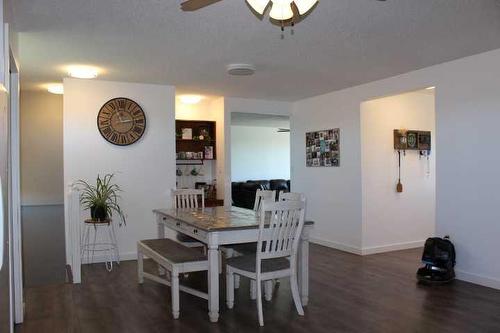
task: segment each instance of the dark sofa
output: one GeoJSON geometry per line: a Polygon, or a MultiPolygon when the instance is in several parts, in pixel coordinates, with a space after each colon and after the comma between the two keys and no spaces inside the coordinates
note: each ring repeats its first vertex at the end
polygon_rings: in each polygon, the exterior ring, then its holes
{"type": "Polygon", "coordinates": [[[271,180],[249,180],[245,182],[232,182],[232,204],[237,207],[253,209],[255,200],[255,194],[258,189],[265,190],[276,190],[276,195],[278,196],[280,191],[289,192],[290,190],[290,180],[278,179],[271,180]]]}

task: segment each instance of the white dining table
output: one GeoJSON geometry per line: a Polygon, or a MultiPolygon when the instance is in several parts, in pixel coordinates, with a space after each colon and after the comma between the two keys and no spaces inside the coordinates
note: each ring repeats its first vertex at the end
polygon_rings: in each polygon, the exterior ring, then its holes
{"type": "MultiPolygon", "coordinates": [[[[153,210],[157,224],[158,238],[166,238],[165,229],[167,228],[194,238],[207,245],[209,266],[208,275],[208,300],[209,318],[211,322],[217,322],[219,317],[219,246],[224,245],[258,242],[258,228],[260,219],[256,215],[254,211],[236,207],[227,210],[223,207],[215,207],[188,211],[171,209],[157,209],[153,210]]],[[[309,280],[309,235],[314,223],[306,220],[301,237],[298,252],[298,278],[299,290],[303,306],[307,306],[308,302],[309,280]]]]}

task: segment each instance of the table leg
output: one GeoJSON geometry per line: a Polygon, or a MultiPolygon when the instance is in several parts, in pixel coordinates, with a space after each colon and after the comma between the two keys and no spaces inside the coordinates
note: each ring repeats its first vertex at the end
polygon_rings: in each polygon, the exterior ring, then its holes
{"type": "Polygon", "coordinates": [[[217,322],[219,317],[219,256],[218,245],[210,243],[208,245],[208,259],[209,263],[208,278],[208,297],[209,317],[211,322],[217,322]]]}
{"type": "Polygon", "coordinates": [[[301,299],[303,306],[307,306],[309,298],[309,230],[304,228],[300,241],[299,245],[298,254],[298,282],[301,299]]]}
{"type": "Polygon", "coordinates": [[[163,223],[162,222],[162,218],[161,216],[157,214],[156,216],[157,224],[157,231],[158,239],[162,239],[165,238],[165,227],[163,223]]]}

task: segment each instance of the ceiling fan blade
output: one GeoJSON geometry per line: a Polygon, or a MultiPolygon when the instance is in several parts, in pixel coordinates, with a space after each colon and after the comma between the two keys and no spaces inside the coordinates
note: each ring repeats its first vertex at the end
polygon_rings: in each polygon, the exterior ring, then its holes
{"type": "Polygon", "coordinates": [[[202,8],[220,1],[222,0],[190,0],[183,2],[181,5],[181,9],[184,11],[194,11],[202,8]]]}

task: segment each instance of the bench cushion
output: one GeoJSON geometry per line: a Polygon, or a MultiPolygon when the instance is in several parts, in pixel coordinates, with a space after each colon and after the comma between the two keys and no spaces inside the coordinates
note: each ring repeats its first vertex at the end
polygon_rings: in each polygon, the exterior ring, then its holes
{"type": "MultiPolygon", "coordinates": [[[[229,258],[226,263],[230,266],[235,268],[249,272],[256,272],[256,255],[244,255],[237,257],[229,258]]],[[[275,258],[273,259],[268,259],[262,260],[261,270],[263,273],[277,271],[286,269],[290,268],[290,263],[288,259],[284,258],[275,258]]]]}
{"type": "Polygon", "coordinates": [[[162,257],[175,264],[189,262],[205,261],[208,258],[198,250],[184,246],[170,239],[154,239],[152,240],[145,240],[139,241],[139,244],[149,247],[152,250],[157,253],[162,257]]]}

